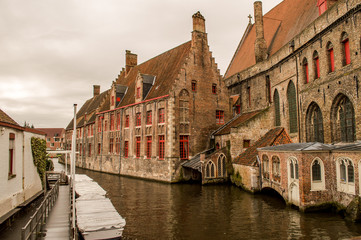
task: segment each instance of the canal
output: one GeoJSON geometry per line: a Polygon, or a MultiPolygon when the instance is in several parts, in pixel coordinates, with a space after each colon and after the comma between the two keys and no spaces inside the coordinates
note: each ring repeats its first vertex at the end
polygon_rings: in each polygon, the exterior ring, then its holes
{"type": "Polygon", "coordinates": [[[279,198],[262,194],[253,195],[243,191],[231,185],[223,185],[203,186],[195,184],[173,184],[173,185],[118,176],[81,169],[77,169],[77,173],[86,174],[95,180],[108,192],[108,196],[120,214],[126,218],[127,223],[123,236],[127,239],[238,239],[346,239],[361,235],[361,225],[346,221],[340,215],[331,213],[312,213],[303,214],[294,209],[285,206],[284,202],[279,198]]]}

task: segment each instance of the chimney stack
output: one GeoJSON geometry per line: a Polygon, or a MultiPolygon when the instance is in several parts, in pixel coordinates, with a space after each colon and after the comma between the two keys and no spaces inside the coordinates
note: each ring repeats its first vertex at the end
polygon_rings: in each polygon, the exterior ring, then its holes
{"type": "Polygon", "coordinates": [[[261,1],[258,1],[254,2],[254,10],[255,22],[256,32],[255,49],[255,53],[256,63],[260,62],[266,59],[267,57],[267,47],[266,42],[264,36],[263,14],[262,9],[262,3],[261,1]]]}
{"type": "Polygon", "coordinates": [[[207,32],[205,30],[205,19],[201,14],[199,11],[192,16],[193,20],[193,31],[197,31],[203,33],[207,32]]]}
{"type": "Polygon", "coordinates": [[[130,50],[126,50],[126,73],[125,71],[126,75],[127,75],[131,69],[135,66],[137,66],[137,55],[133,53],[132,54],[130,50]]]}
{"type": "Polygon", "coordinates": [[[93,97],[95,97],[99,95],[100,95],[100,85],[93,85],[93,97]]]}

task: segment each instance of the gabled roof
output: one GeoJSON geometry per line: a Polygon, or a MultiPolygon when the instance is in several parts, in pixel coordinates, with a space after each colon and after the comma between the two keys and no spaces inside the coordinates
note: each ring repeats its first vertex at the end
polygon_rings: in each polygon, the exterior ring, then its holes
{"type": "Polygon", "coordinates": [[[45,133],[47,137],[51,138],[56,137],[60,137],[58,138],[62,137],[62,132],[65,130],[62,128],[37,128],[35,129],[45,133]]]}
{"type": "Polygon", "coordinates": [[[285,130],[284,128],[280,127],[269,130],[263,137],[262,137],[251,146],[248,148],[241,154],[234,159],[234,163],[242,165],[253,166],[256,160],[258,153],[257,149],[262,147],[271,146],[290,143],[292,142],[289,136],[285,130]]]}
{"type": "MultiPolygon", "coordinates": [[[[87,123],[90,123],[95,121],[95,117],[93,117],[95,112],[98,107],[102,107],[101,104],[104,103],[103,105],[106,103],[104,102],[106,98],[109,94],[107,93],[111,90],[107,90],[98,95],[87,100],[82,106],[79,110],[76,115],[77,119],[77,127],[80,127],[84,125],[84,121],[85,113],[87,114],[87,123]]],[[[70,130],[73,129],[73,119],[72,119],[66,128],[66,130],[70,130]]]]}
{"type": "MultiPolygon", "coordinates": [[[[271,56],[277,52],[280,48],[289,43],[289,41],[301,32],[319,16],[317,4],[316,0],[285,0],[279,4],[263,16],[264,28],[264,35],[266,42],[269,56],[271,56]]],[[[248,27],[234,55],[225,75],[225,79],[255,64],[254,42],[256,37],[254,24],[248,27]]]]}
{"type": "Polygon", "coordinates": [[[132,68],[128,74],[129,75],[120,74],[116,82],[122,85],[128,86],[128,89],[122,101],[118,106],[124,106],[135,103],[134,92],[135,94],[135,86],[138,73],[145,75],[150,75],[155,77],[155,81],[144,100],[151,99],[163,96],[168,94],[173,84],[188,56],[190,52],[191,46],[191,41],[189,41],[179,46],[161,54],[147,61],[132,68]]]}
{"type": "Polygon", "coordinates": [[[221,127],[214,132],[213,135],[223,135],[228,134],[231,132],[231,128],[234,128],[240,126],[240,125],[245,123],[250,120],[257,115],[262,112],[262,110],[258,110],[252,112],[240,114],[236,116],[226,123],[221,127]]]}
{"type": "Polygon", "coordinates": [[[17,126],[21,126],[16,122],[8,115],[3,111],[0,108],[0,122],[6,123],[17,126]]]}

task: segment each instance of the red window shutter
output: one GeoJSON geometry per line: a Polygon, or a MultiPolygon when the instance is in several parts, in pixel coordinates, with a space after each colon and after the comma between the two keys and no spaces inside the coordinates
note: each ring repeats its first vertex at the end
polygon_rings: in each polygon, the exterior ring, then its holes
{"type": "Polygon", "coordinates": [[[117,113],[117,130],[120,130],[120,113],[117,113]]]}
{"type": "Polygon", "coordinates": [[[330,64],[331,72],[334,72],[335,68],[334,61],[334,52],[333,48],[332,48],[328,50],[329,52],[330,64]]]}
{"type": "Polygon", "coordinates": [[[236,108],[236,114],[240,114],[240,105],[237,105],[236,108]]]}
{"type": "Polygon", "coordinates": [[[140,156],[140,137],[136,137],[136,157],[139,158],[140,156]]]}
{"type": "Polygon", "coordinates": [[[164,159],[164,152],[165,142],[164,135],[160,135],[159,138],[159,159],[164,159]]]}
{"type": "Polygon", "coordinates": [[[320,71],[319,58],[317,58],[319,57],[315,58],[316,66],[316,78],[320,78],[320,71]]]}
{"type": "Polygon", "coordinates": [[[114,129],[114,114],[111,114],[110,117],[111,118],[110,121],[110,131],[113,131],[114,129]]]}
{"type": "Polygon", "coordinates": [[[308,64],[306,63],[305,62],[304,66],[306,78],[306,83],[309,83],[309,75],[308,64]]]}
{"type": "Polygon", "coordinates": [[[350,54],[349,43],[349,39],[347,39],[343,41],[344,46],[345,60],[346,65],[350,64],[351,62],[350,54]]]}
{"type": "Polygon", "coordinates": [[[136,126],[141,126],[141,113],[137,113],[136,116],[136,126]]]}
{"type": "Polygon", "coordinates": [[[128,141],[125,141],[124,144],[124,157],[126,157],[127,159],[128,155],[128,141]]]}
{"type": "Polygon", "coordinates": [[[125,123],[125,127],[129,127],[129,115],[126,115],[125,123]]]}
{"type": "Polygon", "coordinates": [[[91,157],[91,143],[89,143],[88,148],[89,148],[88,151],[88,156],[91,157]]]}
{"type": "Polygon", "coordinates": [[[160,108],[159,111],[159,118],[158,122],[160,123],[164,123],[165,121],[165,115],[164,108],[160,108]]]}
{"type": "Polygon", "coordinates": [[[152,152],[152,138],[151,136],[147,136],[147,140],[146,151],[146,156],[148,159],[151,158],[152,152]]]}
{"type": "Polygon", "coordinates": [[[139,98],[140,98],[140,87],[138,87],[137,90],[136,97],[139,98]]]}
{"type": "Polygon", "coordinates": [[[147,117],[145,118],[147,118],[146,122],[147,120],[146,124],[148,125],[151,125],[152,123],[152,111],[147,111],[147,117]]]}
{"type": "Polygon", "coordinates": [[[183,160],[185,160],[189,158],[189,136],[185,135],[181,135],[180,138],[180,158],[183,160]]]}

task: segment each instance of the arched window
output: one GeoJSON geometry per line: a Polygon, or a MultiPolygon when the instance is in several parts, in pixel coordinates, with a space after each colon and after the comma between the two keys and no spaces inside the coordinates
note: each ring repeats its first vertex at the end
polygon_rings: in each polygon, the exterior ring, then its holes
{"type": "Polygon", "coordinates": [[[288,159],[289,165],[289,176],[291,180],[297,180],[299,179],[298,170],[298,162],[296,158],[295,157],[291,157],[288,159]]]}
{"type": "Polygon", "coordinates": [[[263,155],[262,158],[262,166],[263,178],[268,179],[269,179],[269,160],[267,155],[263,155]]]}
{"type": "Polygon", "coordinates": [[[354,168],[353,161],[349,158],[345,157],[341,157],[337,159],[336,164],[337,184],[337,190],[343,192],[349,193],[351,194],[355,194],[355,183],[354,168]]]}
{"type": "Polygon", "coordinates": [[[315,160],[312,166],[312,181],[321,181],[321,167],[318,161],[319,160],[315,160]]]}
{"type": "Polygon", "coordinates": [[[298,122],[297,115],[297,110],[296,95],[296,91],[295,86],[292,81],[290,81],[287,90],[288,109],[289,113],[289,121],[290,133],[294,133],[297,132],[298,122]]]}
{"type": "Polygon", "coordinates": [[[314,51],[313,56],[314,73],[314,79],[316,79],[320,78],[320,71],[319,56],[317,51],[314,51]]]}
{"type": "Polygon", "coordinates": [[[334,72],[335,68],[334,61],[334,51],[333,44],[330,42],[328,42],[327,47],[328,63],[328,65],[329,69],[328,67],[329,72],[334,72]]]}
{"type": "Polygon", "coordinates": [[[215,167],[213,162],[211,161],[210,160],[207,164],[205,170],[206,172],[205,176],[206,174],[206,178],[210,178],[215,177],[215,167]]]}
{"type": "Polygon", "coordinates": [[[277,156],[273,156],[272,159],[272,166],[273,180],[274,180],[278,182],[280,182],[281,171],[280,170],[280,160],[277,156]]]}
{"type": "Polygon", "coordinates": [[[303,70],[304,78],[304,82],[305,84],[309,83],[309,73],[308,62],[306,58],[304,58],[302,62],[303,70]]]}
{"type": "Polygon", "coordinates": [[[278,90],[276,89],[274,93],[274,99],[275,115],[275,126],[279,126],[281,125],[280,116],[280,103],[278,90]]]}
{"type": "Polygon", "coordinates": [[[351,62],[350,48],[349,43],[349,38],[347,33],[345,32],[343,32],[341,36],[341,42],[343,47],[342,48],[343,64],[344,66],[350,64],[351,62]]]}
{"type": "Polygon", "coordinates": [[[180,93],[179,98],[179,110],[180,122],[183,123],[188,123],[189,121],[189,94],[187,90],[183,89],[180,93]]]}
{"type": "Polygon", "coordinates": [[[308,108],[306,115],[306,141],[309,142],[319,142],[323,143],[324,141],[323,120],[322,113],[319,107],[316,103],[312,102],[308,108]]]}
{"type": "Polygon", "coordinates": [[[218,166],[218,177],[224,177],[226,175],[225,162],[226,158],[224,154],[221,154],[218,158],[217,162],[218,166]]]}
{"type": "Polygon", "coordinates": [[[355,141],[355,122],[354,109],[352,104],[348,97],[340,93],[335,99],[332,105],[331,113],[331,117],[332,141],[335,142],[351,142],[355,141]]]}
{"type": "Polygon", "coordinates": [[[322,160],[319,158],[315,158],[311,164],[311,190],[315,191],[318,190],[325,190],[325,181],[324,166],[322,160]]]}

